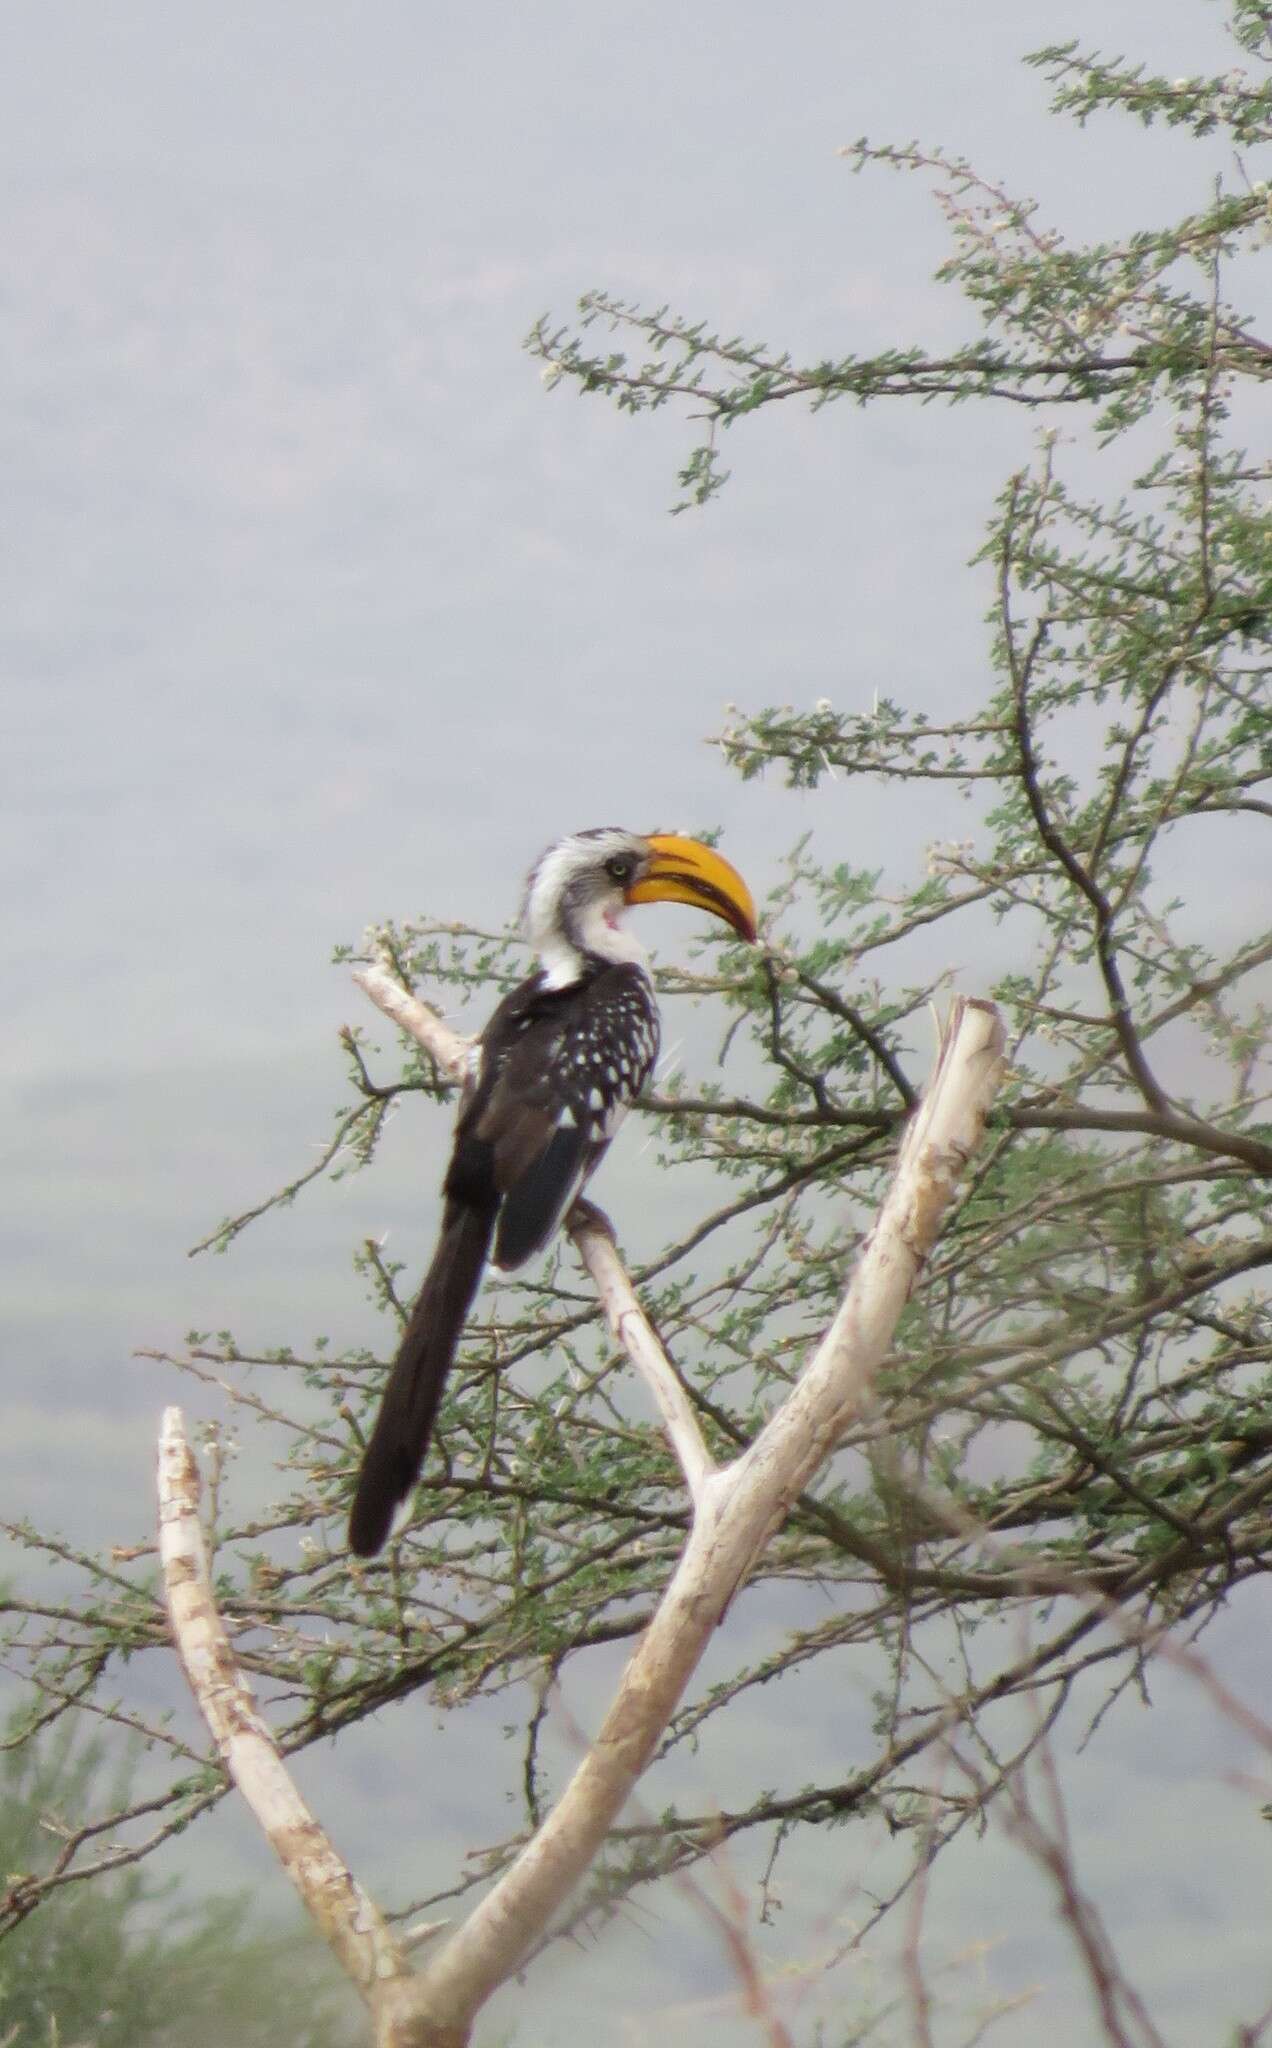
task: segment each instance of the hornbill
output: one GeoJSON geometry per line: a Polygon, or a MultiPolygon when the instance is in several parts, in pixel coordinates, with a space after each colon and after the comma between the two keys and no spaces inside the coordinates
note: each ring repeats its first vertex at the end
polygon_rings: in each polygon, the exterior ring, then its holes
{"type": "Polygon", "coordinates": [[[408,1321],[362,1461],[349,1524],[350,1547],[361,1557],[377,1554],[421,1469],[445,1379],[488,1257],[502,1270],[514,1269],[544,1247],[590,1176],[654,1066],[659,1044],[659,1017],[645,951],[620,922],[625,906],[664,899],[687,903],[717,915],[751,943],[756,939],[755,905],[742,878],[718,853],[694,840],[671,834],[640,835],[610,827],[578,832],[548,847],[529,874],[522,914],[523,931],[538,955],[539,968],[501,1001],[473,1048],[462,1091],[451,1160],[443,1183],[444,1207],[439,1242],[408,1321]]]}

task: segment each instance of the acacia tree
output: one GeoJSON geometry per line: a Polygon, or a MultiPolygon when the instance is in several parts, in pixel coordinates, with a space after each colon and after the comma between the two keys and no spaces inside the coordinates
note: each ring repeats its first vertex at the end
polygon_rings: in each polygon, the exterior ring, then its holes
{"type": "MultiPolygon", "coordinates": [[[[1272,228],[1272,202],[1245,166],[1272,135],[1272,86],[1243,71],[1171,81],[1061,45],[1036,55],[1062,114],[1123,113],[1232,141],[1238,171],[1184,219],[1108,243],[1074,247],[1020,200],[943,151],[856,144],[855,168],[886,166],[930,179],[953,236],[943,278],[962,293],[976,327],[964,347],[936,356],[918,346],[806,365],[668,312],[589,293],[577,328],[541,323],[530,339],[551,375],[635,412],[670,406],[708,424],[681,470],[687,502],[705,503],[723,485],[722,441],[756,411],[789,400],[1010,402],[1040,416],[1041,451],[1005,481],[976,560],[993,568],[992,689],[973,711],[938,724],[898,703],[741,713],[718,740],[744,778],[771,771],[842,806],[857,779],[959,788],[976,806],[968,837],[935,850],[920,876],[820,863],[801,845],[770,903],[763,961],[712,939],[692,972],[660,975],[664,1003],[709,999],[724,1023],[719,1064],[663,1079],[643,1105],[663,1169],[715,1177],[699,1219],[633,1276],[716,1458],[736,1456],[787,1393],[839,1296],[848,1252],[868,1232],[918,1088],[921,1020],[945,976],[910,961],[1010,956],[990,991],[1010,1019],[1011,1077],[949,1227],[907,1306],[879,1380],[879,1412],[855,1423],[754,1564],[737,1604],[816,1580],[827,1608],[679,1707],[659,1751],[700,1743],[744,1695],[846,1649],[886,1659],[875,1753],[822,1782],[781,1758],[748,1804],[639,1815],[614,1832],[568,1926],[744,1837],[783,1844],[870,1811],[913,1825],[916,1773],[939,1740],[958,1779],[925,1789],[921,1866],[998,1795],[1022,1800],[1022,1766],[1084,1672],[1112,1699],[1153,1653],[1180,1645],[1269,1560],[1272,1322],[1257,1279],[1272,1258],[1266,1201],[1272,1146],[1266,1091],[1266,855],[1272,567],[1268,461],[1243,435],[1272,347],[1234,299],[1272,228]],[[990,1709],[1014,1697],[1035,1710],[1006,1748],[990,1709]],[[1060,429],[1085,438],[1082,490],[1068,482],[1060,429]]],[[[618,1350],[565,1254],[541,1275],[487,1290],[442,1410],[429,1484],[384,1562],[352,1566],[342,1547],[345,1504],[381,1372],[369,1357],[259,1353],[230,1339],[196,1341],[173,1367],[219,1384],[277,1438],[285,1496],[266,1512],[221,1490],[217,1567],[221,1611],[289,1751],[416,1692],[450,1705],[505,1691],[524,1716],[523,1815],[457,1887],[487,1884],[541,1820],[547,1793],[538,1752],[545,1682],[645,1629],[685,1541],[690,1509],[664,1437],[617,1376],[618,1350]]],[[[76,1558],[84,1596],[15,1610],[13,1655],[26,1658],[46,1717],[119,1691],[118,1658],[168,1643],[151,1563],[76,1558]]],[[[372,953],[430,998],[491,1000],[525,965],[509,935],[426,921],[376,932],[372,953]]],[[[449,1094],[448,1075],[418,1042],[395,1060],[356,1026],[344,1034],[353,1091],[315,1174],[367,1167],[392,1104],[449,1094]]],[[[178,1767],[137,1838],[159,1840],[224,1795],[224,1773],[155,1727],[178,1767]]],[[[1230,29],[1247,59],[1272,56],[1268,7],[1234,0],[1230,29]]],[[[406,1277],[369,1245],[358,1256],[393,1326],[406,1304],[406,1277]]]]}

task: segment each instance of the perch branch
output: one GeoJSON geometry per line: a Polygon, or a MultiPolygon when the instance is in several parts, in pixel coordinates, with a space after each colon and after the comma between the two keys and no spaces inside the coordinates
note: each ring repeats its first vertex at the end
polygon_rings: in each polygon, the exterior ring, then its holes
{"type": "Polygon", "coordinates": [[[701,1506],[708,1480],[716,1470],[690,1402],[660,1340],[641,1307],[603,1215],[588,1202],[578,1202],[567,1221],[569,1233],[592,1280],[614,1336],[651,1391],[670,1442],[678,1458],[695,1508],[701,1506]]]}

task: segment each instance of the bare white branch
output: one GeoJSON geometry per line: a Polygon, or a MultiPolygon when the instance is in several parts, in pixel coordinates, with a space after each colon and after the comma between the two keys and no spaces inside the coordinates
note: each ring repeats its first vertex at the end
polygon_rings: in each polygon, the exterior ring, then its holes
{"type": "Polygon", "coordinates": [[[472,1041],[453,1030],[436,1011],[405,988],[390,967],[378,962],[369,967],[355,970],[353,978],[380,1010],[427,1051],[441,1068],[457,1079],[461,1078],[466,1066],[472,1041]]]}
{"type": "Polygon", "coordinates": [[[172,1633],[190,1687],[229,1773],[349,1977],[371,2003],[378,1986],[406,1970],[401,1951],[372,1901],[362,1891],[299,1795],[239,1666],[214,1599],[200,1515],[200,1475],[179,1408],[169,1407],[162,1416],[158,1458],[159,1546],[172,1633]]]}
{"type": "Polygon", "coordinates": [[[701,1503],[709,1476],[716,1470],[687,1395],[657,1335],[641,1307],[611,1235],[599,1213],[588,1204],[578,1204],[566,1225],[592,1280],[614,1336],[649,1387],[682,1470],[695,1507],[701,1503]]]}

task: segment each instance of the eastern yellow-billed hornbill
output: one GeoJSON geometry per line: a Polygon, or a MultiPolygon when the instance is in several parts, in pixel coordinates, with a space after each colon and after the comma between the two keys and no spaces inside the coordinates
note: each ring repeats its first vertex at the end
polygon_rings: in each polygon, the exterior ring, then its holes
{"type": "Polygon", "coordinates": [[[350,1546],[362,1557],[379,1552],[396,1510],[418,1478],[447,1372],[488,1257],[501,1269],[515,1268],[545,1246],[594,1169],[655,1064],[659,1039],[658,1010],[644,950],[620,923],[625,906],[667,898],[711,911],[752,943],[756,938],[755,906],[742,878],[718,853],[690,838],[601,828],[566,837],[546,850],[528,877],[522,925],[540,960],[539,968],[500,1003],[476,1044],[462,1092],[453,1151],[445,1180],[441,1235],[389,1375],[375,1427],[365,1450],[350,1519],[350,1546]]]}

